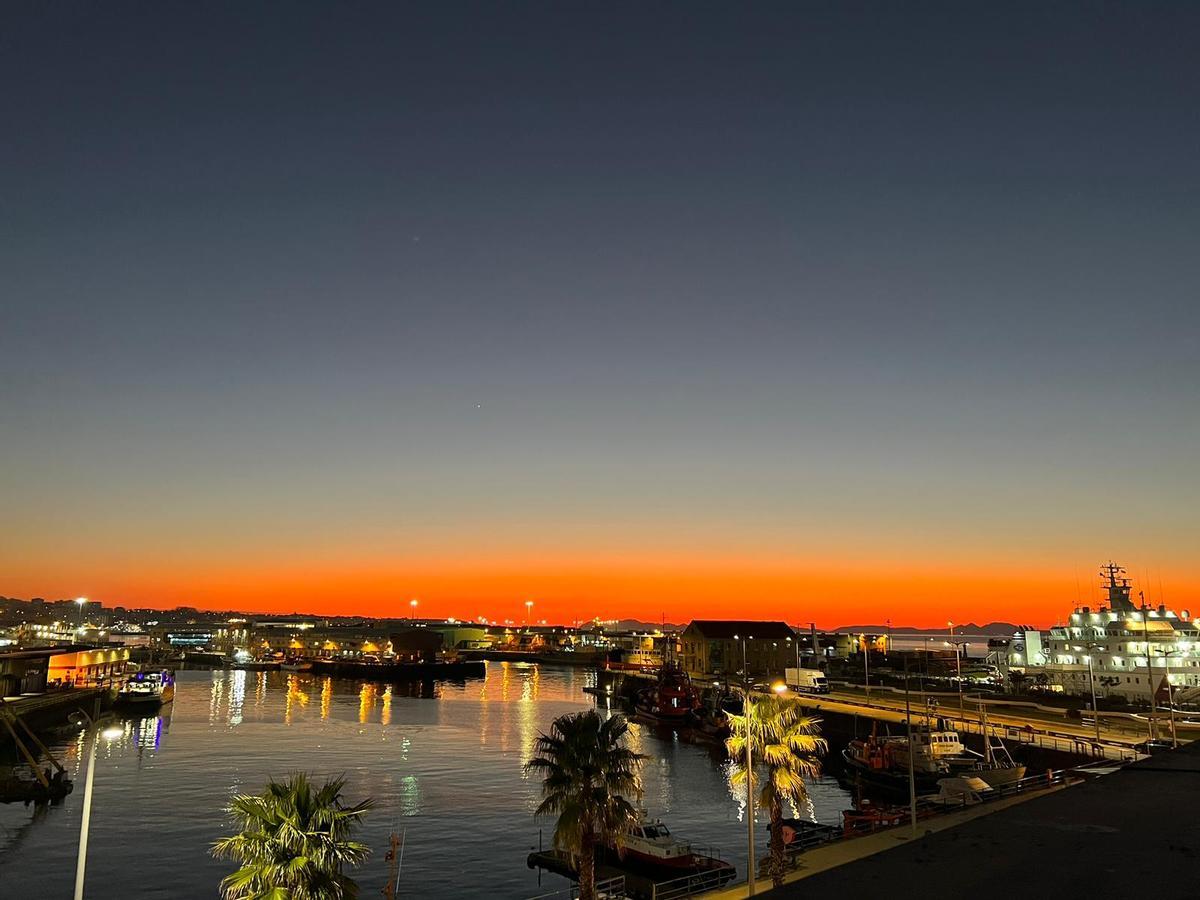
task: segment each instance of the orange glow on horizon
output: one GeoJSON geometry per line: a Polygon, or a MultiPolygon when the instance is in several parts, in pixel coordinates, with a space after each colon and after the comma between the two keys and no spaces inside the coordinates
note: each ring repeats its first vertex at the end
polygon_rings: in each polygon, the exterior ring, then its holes
{"type": "MultiPolygon", "coordinates": [[[[671,560],[601,559],[479,561],[468,564],[442,561],[388,565],[338,559],[302,565],[292,561],[270,566],[127,571],[91,572],[49,585],[24,578],[22,597],[72,597],[82,589],[106,606],[180,607],[276,614],[291,612],[404,618],[414,614],[410,599],[419,598],[418,617],[525,621],[528,600],[533,600],[533,618],[559,624],[598,618],[682,622],[695,618],[777,618],[826,628],[891,621],[894,626],[935,627],[947,622],[984,624],[993,621],[1046,626],[1064,618],[1076,604],[1098,606],[1102,596],[1093,570],[1065,572],[1048,567],[1015,571],[1000,564],[962,562],[942,567],[867,563],[857,560],[817,563],[744,559],[678,559],[671,560]]],[[[1200,579],[1173,577],[1142,580],[1148,602],[1158,604],[1160,590],[1174,609],[1195,608],[1200,597],[1200,579]]]]}

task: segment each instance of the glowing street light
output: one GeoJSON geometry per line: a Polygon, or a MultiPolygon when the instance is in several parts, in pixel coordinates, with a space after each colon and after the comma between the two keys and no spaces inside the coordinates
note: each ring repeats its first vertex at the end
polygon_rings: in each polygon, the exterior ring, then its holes
{"type": "Polygon", "coordinates": [[[79,710],[70,718],[78,724],[84,724],[94,731],[88,758],[88,765],[81,818],[80,835],[74,896],[74,900],[83,900],[89,831],[97,748],[101,738],[110,742],[123,736],[124,731],[121,727],[111,726],[101,730],[97,728],[95,721],[82,710],[79,710]]]}
{"type": "Polygon", "coordinates": [[[534,604],[532,600],[526,600],[524,604],[526,608],[526,623],[528,623],[530,618],[532,609],[534,604]]]}
{"type": "Polygon", "coordinates": [[[81,597],[76,598],[74,601],[79,607],[79,623],[81,627],[83,625],[84,617],[83,609],[89,601],[87,597],[81,597]]]}
{"type": "Polygon", "coordinates": [[[415,617],[419,602],[418,599],[415,598],[410,600],[410,619],[414,619],[415,617]]]}

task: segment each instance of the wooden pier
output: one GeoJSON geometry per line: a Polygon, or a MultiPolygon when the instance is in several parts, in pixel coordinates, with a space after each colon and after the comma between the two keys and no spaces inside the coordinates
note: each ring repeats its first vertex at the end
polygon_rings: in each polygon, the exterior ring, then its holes
{"type": "Polygon", "coordinates": [[[313,663],[312,672],[336,677],[357,678],[385,682],[405,682],[446,680],[484,677],[487,665],[481,661],[437,662],[425,663],[421,662],[386,664],[317,659],[313,663]]]}

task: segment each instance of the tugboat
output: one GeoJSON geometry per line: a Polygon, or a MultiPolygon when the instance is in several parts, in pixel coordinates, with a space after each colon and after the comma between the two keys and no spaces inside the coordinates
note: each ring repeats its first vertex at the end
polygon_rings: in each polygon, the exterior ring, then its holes
{"type": "Polygon", "coordinates": [[[167,670],[160,671],[139,671],[133,674],[119,690],[114,700],[114,705],[129,709],[152,708],[160,706],[173,700],[175,688],[174,672],[167,670]]]}
{"type": "Polygon", "coordinates": [[[941,779],[957,776],[968,776],[979,779],[992,788],[1020,781],[1025,776],[1026,766],[1014,762],[1001,743],[998,748],[989,743],[986,756],[975,753],[964,746],[957,732],[943,726],[936,729],[929,727],[913,732],[912,738],[872,735],[869,739],[852,741],[843,752],[843,759],[850,771],[859,775],[864,782],[888,789],[907,792],[910,760],[917,793],[937,793],[941,779]]]}
{"type": "Polygon", "coordinates": [[[680,723],[689,718],[693,712],[701,707],[700,693],[692,684],[689,677],[678,664],[665,664],[660,671],[658,683],[638,691],[634,701],[635,710],[638,714],[662,721],[680,723]]]}

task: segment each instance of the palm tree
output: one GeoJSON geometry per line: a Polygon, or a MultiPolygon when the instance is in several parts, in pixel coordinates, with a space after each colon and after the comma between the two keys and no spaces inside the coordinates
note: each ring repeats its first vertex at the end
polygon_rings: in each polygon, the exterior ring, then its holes
{"type": "Polygon", "coordinates": [[[806,779],[816,778],[821,772],[820,756],[826,752],[827,743],[820,735],[820,719],[804,715],[798,700],[775,697],[756,698],[747,697],[742,715],[730,715],[732,735],[725,744],[734,763],[733,786],[745,788],[747,777],[751,779],[752,788],[761,782],[758,803],[768,810],[770,819],[770,874],[776,887],[783,885],[785,862],[782,822],[784,802],[788,801],[795,807],[808,802],[806,779]],[[765,770],[765,779],[754,772],[747,773],[745,764],[746,740],[750,741],[752,762],[765,770]]]}
{"type": "Polygon", "coordinates": [[[340,798],[346,779],[337,777],[316,788],[304,773],[296,773],[281,783],[271,779],[259,795],[235,795],[227,810],[241,830],[214,843],[211,852],[215,857],[236,859],[242,867],[221,881],[222,896],[228,900],[352,900],[358,896],[358,885],[343,873],[343,868],[362,864],[370,851],[366,845],[350,839],[373,801],[367,800],[349,807],[340,798]]]}
{"type": "Polygon", "coordinates": [[[641,788],[639,773],[641,761],[648,757],[625,748],[623,740],[628,731],[628,723],[620,715],[603,720],[594,709],[586,712],[561,716],[554,721],[550,734],[541,734],[536,744],[537,755],[526,764],[526,771],[543,773],[542,801],[535,812],[537,816],[557,814],[552,846],[572,854],[578,865],[580,900],[595,900],[595,846],[619,842],[637,821],[637,809],[623,796],[627,794],[640,798],[641,788]]]}

